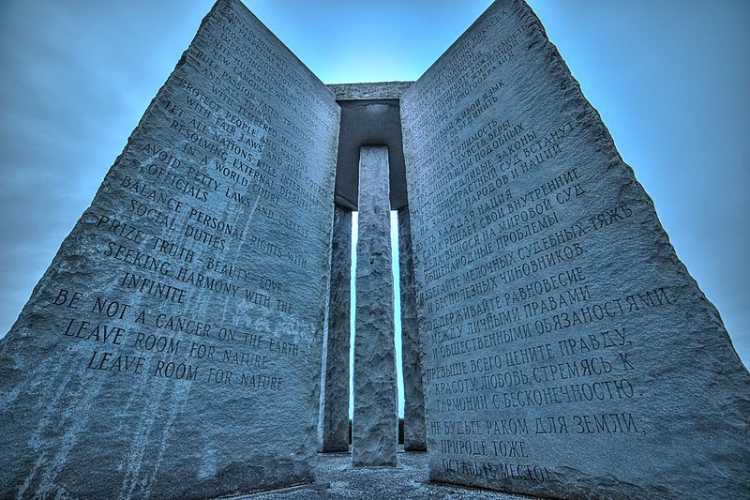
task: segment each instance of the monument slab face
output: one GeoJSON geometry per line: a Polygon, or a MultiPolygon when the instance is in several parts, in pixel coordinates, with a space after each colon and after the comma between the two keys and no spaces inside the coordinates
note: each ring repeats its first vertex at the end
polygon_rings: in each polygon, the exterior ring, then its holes
{"type": "Polygon", "coordinates": [[[425,365],[428,445],[431,479],[560,498],[742,498],[750,492],[750,442],[747,438],[750,409],[750,378],[734,350],[718,314],[680,262],[656,216],[654,206],[616,150],[610,136],[528,6],[519,0],[498,1],[401,97],[401,115],[425,365]]]}
{"type": "Polygon", "coordinates": [[[394,330],[393,289],[390,230],[388,147],[361,147],[359,173],[360,179],[356,279],[356,320],[354,359],[354,409],[352,427],[352,462],[354,466],[395,466],[397,462],[398,432],[394,330]]]}
{"type": "Polygon", "coordinates": [[[68,236],[0,348],[0,461],[0,498],[204,498],[312,481],[310,462],[314,456],[322,325],[328,277],[339,110],[332,93],[237,0],[220,0],[203,21],[197,35],[150,106],[107,175],[93,201],[68,236]]]}

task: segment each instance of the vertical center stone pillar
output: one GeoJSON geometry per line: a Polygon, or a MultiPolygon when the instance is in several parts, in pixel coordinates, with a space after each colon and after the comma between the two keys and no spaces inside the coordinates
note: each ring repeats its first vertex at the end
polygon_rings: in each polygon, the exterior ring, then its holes
{"type": "Polygon", "coordinates": [[[328,339],[326,349],[325,382],[323,430],[323,441],[322,452],[349,452],[349,363],[350,341],[350,291],[352,216],[350,211],[335,206],[332,247],[330,293],[328,324],[328,339]]]}
{"type": "Polygon", "coordinates": [[[356,286],[356,325],[354,373],[354,409],[352,447],[352,462],[354,466],[395,466],[398,441],[393,301],[393,285],[391,264],[389,182],[388,147],[361,147],[360,152],[359,177],[359,211],[356,286]]]}

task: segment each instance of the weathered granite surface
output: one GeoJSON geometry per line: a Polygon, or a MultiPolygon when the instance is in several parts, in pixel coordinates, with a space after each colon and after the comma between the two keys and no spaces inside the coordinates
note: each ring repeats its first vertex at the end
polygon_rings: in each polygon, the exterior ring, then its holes
{"type": "Polygon", "coordinates": [[[402,355],[402,370],[404,382],[404,449],[408,451],[424,451],[426,447],[424,400],[422,378],[422,359],[420,335],[418,329],[411,235],[408,210],[401,210],[398,214],[398,231],[399,253],[401,321],[402,355]]]}
{"type": "Polygon", "coordinates": [[[354,366],[354,407],[352,435],[352,465],[357,466],[395,466],[398,443],[398,425],[396,391],[392,265],[391,260],[388,167],[388,150],[384,147],[362,147],[360,153],[360,176],[356,282],[356,304],[354,366]]]}
{"type": "Polygon", "coordinates": [[[521,0],[494,2],[475,24],[402,96],[401,105],[408,188],[420,310],[420,331],[424,331],[428,442],[432,479],[563,498],[746,498],[750,489],[750,377],[736,354],[719,315],[677,257],[648,197],[616,150],[611,137],[529,7],[521,0]]]}
{"type": "Polygon", "coordinates": [[[0,498],[203,498],[313,481],[322,319],[328,278],[339,111],[332,94],[238,0],[220,0],[203,21],[196,37],[154,99],[105,178],[92,203],[62,245],[0,349],[0,498]]]}
{"type": "Polygon", "coordinates": [[[327,454],[321,455],[315,469],[316,483],[287,489],[234,497],[230,500],[337,500],[341,499],[386,500],[400,499],[417,500],[522,500],[530,497],[505,494],[489,490],[484,490],[428,481],[428,456],[424,453],[409,453],[398,452],[399,468],[351,468],[350,456],[342,454],[327,454]]]}
{"type": "Polygon", "coordinates": [[[341,101],[352,100],[385,99],[399,99],[403,93],[415,82],[403,81],[392,81],[390,82],[374,82],[360,83],[338,84],[328,84],[327,86],[335,95],[337,100],[341,101]]]}
{"type": "Polygon", "coordinates": [[[349,450],[349,368],[350,346],[350,296],[352,225],[352,212],[335,206],[334,217],[331,264],[330,293],[328,319],[327,351],[325,369],[325,385],[323,417],[323,433],[322,452],[345,452],[349,450]]]}

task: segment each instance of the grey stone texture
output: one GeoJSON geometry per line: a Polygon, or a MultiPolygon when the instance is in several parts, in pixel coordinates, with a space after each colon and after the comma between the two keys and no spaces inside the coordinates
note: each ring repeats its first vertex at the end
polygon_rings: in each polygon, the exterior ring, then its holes
{"type": "Polygon", "coordinates": [[[375,82],[344,84],[329,84],[328,87],[335,95],[338,101],[356,100],[371,100],[394,99],[399,99],[403,94],[414,82],[404,81],[393,81],[389,82],[375,82]]]}
{"type": "Polygon", "coordinates": [[[322,452],[345,452],[349,450],[349,385],[350,329],[350,312],[351,302],[350,297],[352,226],[352,212],[337,206],[334,213],[334,218],[331,263],[330,294],[328,316],[328,328],[325,364],[325,378],[322,452]]]}
{"type": "Polygon", "coordinates": [[[422,378],[422,365],[421,342],[418,328],[418,324],[410,226],[408,209],[398,211],[398,233],[399,251],[401,326],[402,352],[402,368],[405,400],[404,405],[404,449],[408,451],[424,451],[426,448],[424,400],[422,378]]]}
{"type": "MultiPolygon", "coordinates": [[[[321,388],[321,346],[340,325],[345,291],[330,279],[332,235],[334,188],[341,108],[360,106],[393,117],[391,106],[400,101],[412,247],[415,293],[404,298],[406,372],[417,370],[412,333],[421,343],[430,480],[555,498],[746,498],[750,489],[750,377],[734,350],[719,315],[677,257],[650,201],[530,8],[521,0],[497,0],[418,81],[325,86],[237,0],[218,0],[108,172],[93,201],[67,237],[0,348],[0,498],[222,498],[288,486],[296,498],[430,498],[492,498],[500,495],[425,484],[423,469],[408,456],[400,470],[342,469],[343,457],[329,470],[316,464],[319,403],[343,388],[321,388]],[[326,303],[330,301],[332,329],[325,334],[326,303]]],[[[359,226],[353,465],[395,466],[398,458],[387,147],[363,147],[360,160],[359,226]]],[[[325,354],[331,361],[345,352],[344,337],[334,334],[325,354]]],[[[339,409],[328,428],[340,445],[342,425],[339,409]]],[[[407,394],[407,440],[412,443],[411,411],[407,394]]],[[[332,280],[343,279],[343,262],[332,280]]]]}
{"type": "Polygon", "coordinates": [[[308,485],[232,498],[231,500],[338,500],[349,499],[372,500],[391,500],[395,499],[414,500],[529,500],[530,497],[502,493],[428,481],[428,458],[426,453],[398,453],[399,468],[352,468],[349,456],[342,454],[326,454],[321,456],[316,466],[316,483],[308,485]]]}
{"type": "Polygon", "coordinates": [[[678,259],[648,197],[618,153],[609,134],[530,8],[520,0],[496,1],[400,99],[410,209],[419,301],[420,329],[424,334],[428,444],[431,479],[559,498],[746,498],[750,489],[750,441],[747,437],[750,412],[750,376],[737,356],[718,313],[678,259]]]}
{"type": "Polygon", "coordinates": [[[219,0],[203,21],[193,41],[147,110],[86,211],[66,239],[0,348],[0,498],[201,498],[233,494],[313,481],[321,350],[333,212],[333,194],[339,115],[333,94],[237,0],[219,0]]]}
{"type": "Polygon", "coordinates": [[[354,365],[354,407],[352,435],[352,463],[355,467],[366,466],[395,466],[397,461],[398,433],[393,298],[393,282],[391,266],[390,221],[388,171],[388,150],[384,147],[361,147],[359,173],[360,178],[356,275],[356,303],[354,365]]]}

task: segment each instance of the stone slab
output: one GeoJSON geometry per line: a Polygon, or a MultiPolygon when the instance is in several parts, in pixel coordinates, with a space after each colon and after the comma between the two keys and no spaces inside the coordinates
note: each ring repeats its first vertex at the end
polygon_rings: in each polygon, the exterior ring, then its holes
{"type": "Polygon", "coordinates": [[[338,101],[359,100],[366,100],[399,99],[403,93],[415,82],[407,81],[392,81],[388,82],[370,82],[358,83],[336,84],[327,84],[328,88],[334,93],[338,101]]]}
{"type": "Polygon", "coordinates": [[[416,292],[414,280],[411,233],[408,210],[400,210],[398,214],[398,235],[399,251],[401,326],[402,350],[402,368],[405,400],[404,405],[404,450],[409,451],[424,451],[426,447],[424,398],[422,379],[422,352],[416,304],[416,292]]]}
{"type": "Polygon", "coordinates": [[[617,151],[607,130],[585,97],[531,9],[521,0],[503,0],[495,2],[401,98],[404,145],[420,313],[420,331],[424,332],[428,445],[431,479],[559,498],[743,498],[750,492],[750,442],[747,438],[750,412],[750,377],[736,354],[719,315],[675,254],[651,201],[617,151]]]}
{"type": "Polygon", "coordinates": [[[388,148],[374,147],[362,147],[360,154],[360,178],[356,277],[356,302],[354,366],[354,407],[352,437],[352,463],[354,467],[369,466],[395,466],[398,443],[398,429],[394,332],[393,287],[390,234],[390,220],[388,178],[388,148]]]}
{"type": "Polygon", "coordinates": [[[359,163],[360,147],[370,145],[388,146],[388,162],[390,185],[389,199],[392,210],[399,210],[407,204],[406,181],[402,143],[400,113],[398,100],[355,100],[339,102],[341,109],[340,131],[338,151],[335,198],[336,204],[351,210],[357,210],[359,178],[359,163]]]}
{"type": "Polygon", "coordinates": [[[350,298],[352,226],[352,212],[336,207],[334,217],[331,263],[330,293],[328,319],[328,328],[325,364],[325,378],[322,452],[349,452],[349,381],[350,345],[350,314],[351,302],[350,298]]]}
{"type": "Polygon", "coordinates": [[[194,40],[150,105],[92,201],[63,244],[6,338],[0,344],[0,498],[207,498],[312,481],[315,455],[322,327],[328,278],[339,111],[332,93],[237,0],[219,0],[203,21],[194,40]]]}

